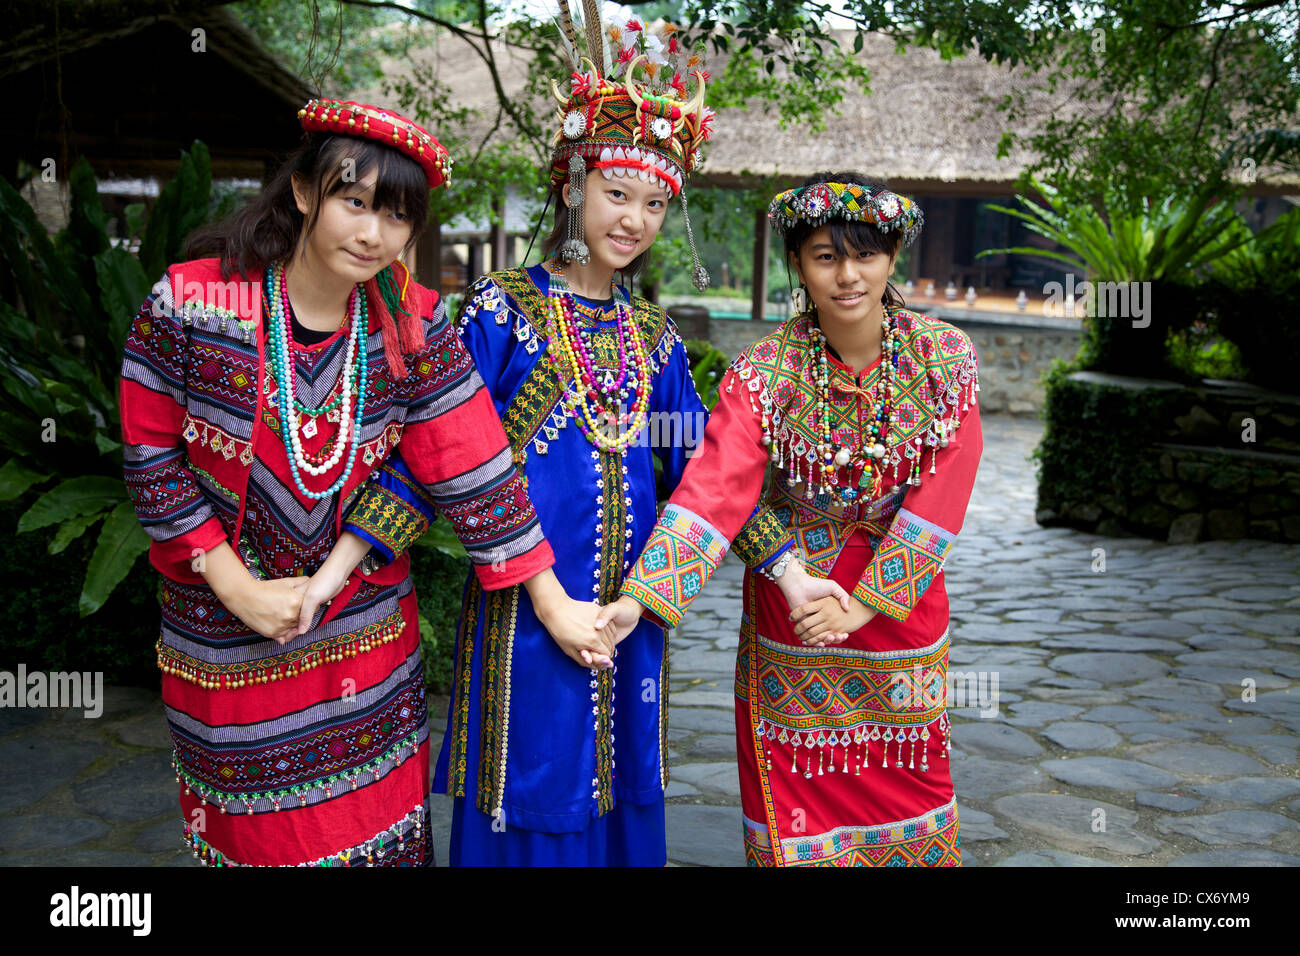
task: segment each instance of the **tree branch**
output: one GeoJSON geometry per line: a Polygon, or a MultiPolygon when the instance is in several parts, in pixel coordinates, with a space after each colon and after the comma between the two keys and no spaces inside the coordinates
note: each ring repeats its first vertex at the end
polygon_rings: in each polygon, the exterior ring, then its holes
{"type": "Polygon", "coordinates": [[[360,7],[394,10],[405,15],[417,18],[445,29],[465,42],[487,66],[500,107],[509,115],[521,132],[528,134],[529,125],[512,103],[504,89],[496,63],[491,51],[492,36],[487,32],[485,2],[479,1],[479,31],[475,33],[445,19],[418,9],[414,9],[389,0],[338,0],[338,2],[360,7]],[[483,49],[476,45],[475,40],[483,42],[483,49]]]}

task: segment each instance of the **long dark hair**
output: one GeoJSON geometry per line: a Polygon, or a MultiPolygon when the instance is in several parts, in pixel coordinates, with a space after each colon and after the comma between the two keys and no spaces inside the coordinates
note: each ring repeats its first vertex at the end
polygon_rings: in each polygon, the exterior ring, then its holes
{"type": "MultiPolygon", "coordinates": [[[[186,242],[186,258],[219,257],[223,281],[233,274],[256,275],[273,263],[291,258],[301,238],[312,232],[323,201],[376,170],[377,176],[373,204],[378,209],[404,212],[412,228],[405,252],[413,248],[428,222],[429,190],[427,177],[419,165],[399,151],[374,141],[353,136],[308,132],[299,146],[289,154],[261,192],[227,218],[194,231],[186,242]],[[298,210],[293,191],[294,174],[306,183],[308,192],[314,199],[307,217],[298,210]]],[[[419,316],[410,313],[400,291],[407,277],[398,282],[390,265],[365,285],[371,314],[377,317],[388,341],[397,343],[399,348],[385,349],[393,375],[407,375],[399,352],[414,354],[425,345],[419,316]]]]}
{"type": "MultiPolygon", "coordinates": [[[[551,192],[551,201],[555,206],[555,214],[552,229],[543,242],[542,250],[544,258],[553,258],[559,247],[567,238],[570,214],[570,210],[563,200],[562,186],[556,188],[553,184],[551,192]]],[[[647,248],[644,252],[640,253],[624,268],[619,270],[625,284],[639,275],[648,263],[651,248],[647,248]]]]}
{"type": "MultiPolygon", "coordinates": [[[[826,224],[829,228],[831,242],[837,254],[842,256],[851,253],[874,252],[893,257],[901,250],[902,233],[896,231],[885,233],[872,223],[832,219],[826,224]]],[[[793,279],[790,272],[791,257],[797,259],[802,247],[812,233],[821,227],[806,220],[801,220],[789,229],[784,236],[784,244],[787,276],[793,291],[793,279]]],[[[800,184],[804,187],[825,182],[852,183],[872,192],[888,188],[886,183],[869,179],[860,173],[826,171],[813,174],[800,184]]],[[[905,301],[892,282],[887,281],[886,291],[882,296],[882,304],[892,307],[905,307],[905,301]]]]}

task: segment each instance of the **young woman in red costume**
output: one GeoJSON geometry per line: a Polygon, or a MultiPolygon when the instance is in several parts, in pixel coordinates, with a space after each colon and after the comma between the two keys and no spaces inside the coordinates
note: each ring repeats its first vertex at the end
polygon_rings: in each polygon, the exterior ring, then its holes
{"type": "Polygon", "coordinates": [[[766,505],[784,520],[806,555],[809,572],[840,582],[853,596],[849,610],[826,598],[790,612],[770,582],[748,573],[736,678],[736,719],[746,857],[752,865],[960,865],[958,821],[947,751],[948,604],[941,567],[961,527],[981,452],[976,354],[967,335],[947,323],[908,310],[889,283],[899,249],[918,235],[923,221],[917,204],[853,173],[823,173],[774,198],[769,213],[799,280],[797,315],[740,355],[724,377],[701,453],[691,462],[614,605],[600,616],[624,630],[646,609],[675,625],[692,599],[680,585],[683,569],[699,569],[698,550],[679,529],[700,526],[733,536],[768,484],[766,505]]]}
{"type": "MultiPolygon", "coordinates": [[[[460,533],[486,590],[525,584],[557,641],[575,655],[604,664],[611,637],[592,628],[597,605],[569,600],[550,569],[553,561],[491,402],[436,293],[415,284],[397,258],[424,230],[429,190],[444,183],[452,163],[430,133],[390,110],[353,103],[314,99],[299,112],[305,139],[259,196],[231,219],[194,237],[189,250],[213,255],[168,267],[131,324],[122,368],[121,401],[127,487],[151,542],[151,561],[163,576],[159,662],[187,842],[205,863],[220,865],[423,865],[433,861],[428,829],[429,743],[415,595],[405,557],[372,571],[367,538],[340,531],[347,506],[400,440],[410,469],[460,533]]],[[[382,538],[389,514],[361,523],[382,538]]]]}

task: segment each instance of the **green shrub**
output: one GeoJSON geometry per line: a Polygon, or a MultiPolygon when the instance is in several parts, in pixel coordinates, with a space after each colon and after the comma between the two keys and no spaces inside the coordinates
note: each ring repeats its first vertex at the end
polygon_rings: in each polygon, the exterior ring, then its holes
{"type": "Polygon", "coordinates": [[[445,694],[451,686],[456,650],[456,640],[465,584],[470,570],[469,557],[454,557],[435,547],[422,544],[411,549],[411,575],[419,603],[421,639],[426,685],[436,692],[445,694]]]}
{"type": "Polygon", "coordinates": [[[156,688],[159,683],[155,649],[160,623],[158,588],[160,576],[147,561],[136,562],[96,615],[83,618],[78,614],[82,572],[95,545],[90,535],[75,539],[60,553],[52,556],[46,551],[57,530],[52,527],[21,535],[14,532],[23,506],[0,504],[0,561],[6,569],[0,603],[7,611],[5,626],[0,632],[0,669],[12,670],[21,662],[29,669],[103,671],[106,683],[156,688]]]}

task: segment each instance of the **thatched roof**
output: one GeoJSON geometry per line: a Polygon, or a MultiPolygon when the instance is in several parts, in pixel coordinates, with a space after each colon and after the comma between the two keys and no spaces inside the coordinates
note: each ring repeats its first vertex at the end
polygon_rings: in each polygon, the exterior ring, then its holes
{"type": "MultiPolygon", "coordinates": [[[[1008,125],[1006,115],[994,108],[1008,93],[1031,82],[1024,69],[992,64],[974,53],[946,62],[935,50],[913,47],[898,55],[892,38],[871,34],[858,57],[869,67],[871,94],[849,89],[823,132],[812,134],[796,123],[782,129],[776,109],[765,112],[759,102],[721,110],[696,180],[722,186],[753,187],[773,176],[790,182],[825,168],[846,168],[884,179],[900,191],[930,194],[1011,195],[1014,180],[1032,157],[1023,147],[1014,148],[1006,159],[997,159],[997,144],[1008,125]]],[[[463,132],[475,144],[492,131],[497,117],[497,100],[486,64],[468,45],[445,33],[440,37],[430,28],[413,26],[414,35],[429,39],[417,41],[411,61],[388,60],[384,72],[391,77],[429,70],[451,89],[456,104],[474,108],[477,117],[463,132]]],[[[1025,137],[1051,116],[1070,115],[1085,108],[1064,89],[1054,94],[1031,92],[1013,132],[1025,137]]],[[[528,54],[499,44],[495,48],[503,89],[513,97],[523,90],[528,54]]],[[[1297,192],[1300,175],[1272,175],[1252,191],[1260,194],[1297,192]]],[[[381,90],[368,89],[356,95],[380,100],[393,99],[381,90]]],[[[706,64],[715,75],[721,74],[722,63],[715,57],[706,64]]],[[[851,31],[838,34],[846,46],[852,43],[851,31]]]]}
{"type": "MultiPolygon", "coordinates": [[[[775,111],[764,113],[760,104],[752,103],[750,109],[729,109],[720,114],[701,176],[718,185],[746,185],[757,177],[775,176],[794,181],[824,169],[846,169],[889,180],[893,187],[905,192],[960,193],[1004,194],[1032,157],[1024,148],[1014,149],[1007,159],[997,160],[997,144],[1008,125],[1005,116],[993,107],[1019,82],[1018,71],[992,64],[975,54],[945,62],[936,51],[913,47],[899,55],[891,38],[879,34],[866,37],[859,59],[870,69],[870,96],[857,89],[846,92],[836,115],[825,116],[825,130],[814,135],[794,124],[782,129],[775,111]]],[[[1051,113],[1074,108],[1066,94],[1039,95],[1029,97],[1028,116],[1015,127],[1018,133],[1028,132],[1051,113]]]]}

